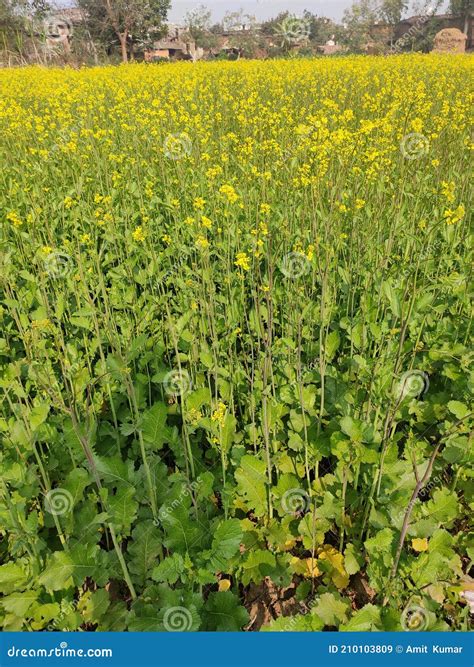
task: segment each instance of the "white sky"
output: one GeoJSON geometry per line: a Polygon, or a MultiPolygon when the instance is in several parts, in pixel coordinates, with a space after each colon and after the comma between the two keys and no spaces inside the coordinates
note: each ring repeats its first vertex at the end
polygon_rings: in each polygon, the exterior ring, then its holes
{"type": "Polygon", "coordinates": [[[299,16],[306,8],[317,15],[323,15],[333,18],[341,18],[344,9],[351,4],[351,0],[202,0],[197,2],[193,0],[172,0],[171,10],[169,14],[169,20],[178,22],[182,19],[186,12],[202,3],[213,12],[213,18],[217,21],[221,20],[227,11],[237,11],[241,9],[246,13],[256,16],[259,20],[276,16],[279,12],[287,10],[299,16]]]}
{"type": "Polygon", "coordinates": [[[172,0],[172,6],[167,18],[171,22],[180,23],[187,11],[195,8],[200,5],[205,5],[213,14],[213,21],[220,21],[227,11],[237,11],[241,9],[246,13],[256,16],[257,20],[267,19],[275,16],[281,11],[287,10],[298,16],[306,9],[317,15],[324,16],[338,20],[342,18],[344,9],[351,6],[353,0],[172,0]]]}

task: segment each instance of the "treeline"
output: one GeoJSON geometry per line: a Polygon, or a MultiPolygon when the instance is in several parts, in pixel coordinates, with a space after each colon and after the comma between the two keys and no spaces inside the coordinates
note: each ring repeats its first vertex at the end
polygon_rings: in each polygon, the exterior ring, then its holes
{"type": "MultiPolygon", "coordinates": [[[[44,63],[59,62],[86,64],[142,59],[145,51],[151,48],[156,41],[168,34],[167,19],[172,0],[76,0],[76,6],[60,9],[45,0],[0,0],[0,63],[5,66],[38,62],[44,63]]],[[[322,45],[334,43],[347,52],[354,53],[371,51],[383,53],[393,47],[399,23],[410,7],[406,0],[355,0],[345,12],[341,24],[308,11],[297,17],[286,11],[271,19],[258,23],[255,17],[240,11],[227,13],[220,23],[213,22],[211,11],[201,4],[183,17],[181,39],[190,40],[203,50],[204,57],[215,57],[219,52],[223,34],[227,37],[227,55],[232,48],[241,57],[276,57],[294,52],[304,56],[318,53],[322,45]]],[[[414,51],[430,51],[435,33],[441,28],[434,15],[443,7],[443,0],[421,0],[409,9],[423,19],[404,37],[402,47],[397,43],[397,50],[414,51]]],[[[466,20],[472,10],[472,0],[450,0],[449,13],[466,20]]]]}

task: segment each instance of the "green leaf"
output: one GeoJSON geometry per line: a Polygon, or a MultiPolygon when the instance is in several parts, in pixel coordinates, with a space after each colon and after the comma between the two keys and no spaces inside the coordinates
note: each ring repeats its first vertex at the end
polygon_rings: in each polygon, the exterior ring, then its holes
{"type": "Polygon", "coordinates": [[[168,442],[171,436],[170,428],[166,426],[167,416],[167,406],[161,402],[157,402],[148,410],[143,415],[141,421],[141,429],[144,441],[155,450],[159,450],[163,447],[164,443],[168,442]]]}
{"type": "Polygon", "coordinates": [[[54,552],[48,559],[45,569],[39,577],[39,583],[45,587],[49,592],[61,590],[68,587],[73,584],[72,575],[74,571],[74,563],[70,554],[64,551],[59,552],[54,552]]]}
{"type": "Polygon", "coordinates": [[[238,551],[243,537],[243,533],[238,519],[229,519],[220,522],[213,536],[212,547],[213,555],[211,561],[211,565],[215,571],[227,571],[228,562],[238,551]]]}
{"type": "Polygon", "coordinates": [[[14,615],[20,618],[25,618],[30,607],[37,599],[40,591],[32,590],[22,592],[15,592],[3,598],[0,602],[6,612],[14,615]]]}
{"type": "Polygon", "coordinates": [[[129,613],[125,602],[120,601],[116,601],[108,607],[106,615],[102,616],[97,628],[97,632],[121,632],[126,630],[129,613]]]}
{"type": "Polygon", "coordinates": [[[199,551],[205,538],[207,537],[208,531],[206,523],[202,520],[198,523],[190,516],[189,505],[182,500],[177,506],[165,506],[159,511],[159,516],[165,531],[165,535],[164,544],[169,550],[182,553],[191,552],[190,550],[199,551]]]}
{"type": "Polygon", "coordinates": [[[236,428],[237,422],[236,418],[231,413],[227,413],[224,418],[224,423],[221,430],[221,435],[220,442],[223,453],[228,453],[235,439],[236,428]]]}
{"type": "Polygon", "coordinates": [[[240,461],[240,465],[235,474],[238,492],[245,500],[248,509],[253,511],[256,516],[262,516],[266,513],[267,509],[266,472],[266,465],[262,460],[250,455],[244,455],[240,461]]]}
{"type": "Polygon", "coordinates": [[[248,623],[249,619],[248,613],[244,607],[240,605],[239,599],[231,591],[211,593],[205,605],[204,612],[204,618],[205,630],[234,632],[239,631],[248,623]]]}
{"type": "Polygon", "coordinates": [[[367,604],[355,613],[348,623],[339,627],[339,631],[350,632],[376,631],[383,629],[381,621],[380,608],[377,607],[371,604],[367,604]]]}
{"type": "Polygon", "coordinates": [[[325,626],[333,627],[337,627],[342,623],[347,621],[347,615],[350,608],[350,605],[348,601],[341,599],[340,596],[333,593],[324,593],[319,598],[317,604],[312,607],[311,614],[321,619],[325,626]]]}
{"type": "Polygon", "coordinates": [[[323,622],[316,616],[309,614],[299,614],[292,616],[282,616],[270,622],[270,624],[261,628],[261,632],[314,632],[322,630],[324,626],[323,622]]]}
{"type": "Polygon", "coordinates": [[[77,606],[78,611],[82,614],[84,621],[88,623],[95,623],[99,622],[107,611],[110,605],[110,600],[109,593],[104,589],[100,589],[93,592],[88,590],[81,598],[77,606]]]}
{"type": "Polygon", "coordinates": [[[333,331],[326,337],[325,350],[325,356],[327,361],[331,361],[333,358],[340,344],[340,336],[338,331],[333,331]]]}
{"type": "Polygon", "coordinates": [[[128,567],[134,581],[143,585],[149,576],[152,569],[156,563],[157,558],[162,549],[161,544],[162,540],[159,531],[154,522],[150,520],[146,520],[141,522],[134,528],[128,548],[129,560],[128,567]]]}
{"type": "Polygon", "coordinates": [[[61,487],[66,490],[72,495],[72,505],[71,509],[81,501],[83,497],[83,493],[90,481],[89,473],[84,468],[74,468],[67,476],[61,487]]]}
{"type": "Polygon", "coordinates": [[[99,585],[104,585],[108,580],[107,554],[96,545],[89,545],[78,543],[68,552],[62,551],[53,552],[48,559],[44,570],[39,578],[39,582],[49,591],[56,591],[68,588],[73,585],[81,586],[87,577],[91,578],[99,585]]]}
{"type": "Polygon", "coordinates": [[[382,284],[382,291],[384,295],[388,301],[393,314],[399,319],[401,315],[401,308],[400,299],[397,291],[389,281],[384,281],[382,284]]]}
{"type": "Polygon", "coordinates": [[[0,566],[0,592],[6,594],[20,590],[25,587],[27,580],[26,572],[21,564],[12,561],[0,566]]]}
{"type": "Polygon", "coordinates": [[[167,557],[158,565],[152,570],[152,579],[158,582],[162,582],[170,584],[175,584],[178,580],[184,571],[184,562],[183,558],[178,552],[172,555],[167,557]]]}
{"type": "Polygon", "coordinates": [[[462,419],[469,414],[469,410],[467,406],[463,403],[458,401],[453,401],[448,402],[447,406],[451,413],[455,415],[458,419],[462,419]]]}
{"type": "Polygon", "coordinates": [[[109,497],[107,506],[111,522],[117,531],[126,536],[130,534],[131,526],[135,519],[138,507],[138,503],[134,500],[135,490],[132,486],[120,486],[117,490],[116,494],[109,497]]]}
{"type": "Polygon", "coordinates": [[[352,575],[358,572],[361,568],[363,564],[363,559],[360,554],[355,548],[353,544],[349,543],[346,547],[344,553],[344,562],[345,568],[348,574],[352,575]]]}
{"type": "Polygon", "coordinates": [[[459,504],[456,492],[444,487],[434,491],[432,499],[422,505],[422,513],[438,523],[446,524],[456,519],[459,512],[459,504]]]}
{"type": "Polygon", "coordinates": [[[45,421],[49,413],[50,406],[49,403],[41,403],[33,408],[30,413],[29,417],[29,421],[32,431],[36,431],[45,421]]]}
{"type": "Polygon", "coordinates": [[[244,585],[248,585],[252,581],[258,584],[262,581],[265,575],[263,573],[261,568],[265,565],[275,567],[276,565],[276,559],[274,555],[268,551],[264,550],[254,550],[249,553],[247,558],[243,565],[242,582],[244,585]]]}

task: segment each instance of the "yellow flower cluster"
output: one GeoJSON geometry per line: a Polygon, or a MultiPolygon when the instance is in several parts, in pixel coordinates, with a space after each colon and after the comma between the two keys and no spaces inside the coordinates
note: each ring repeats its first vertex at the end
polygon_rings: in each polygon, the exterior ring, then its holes
{"type": "Polygon", "coordinates": [[[212,414],[211,418],[213,422],[217,422],[220,426],[223,426],[227,409],[226,405],[222,402],[219,402],[217,408],[212,414]]]}
{"type": "Polygon", "coordinates": [[[234,264],[245,271],[249,271],[250,267],[250,261],[249,257],[246,252],[242,252],[237,254],[234,264]]]}
{"type": "Polygon", "coordinates": [[[446,209],[443,216],[444,220],[447,225],[453,225],[459,222],[464,218],[465,214],[465,207],[461,204],[454,210],[446,209]]]}

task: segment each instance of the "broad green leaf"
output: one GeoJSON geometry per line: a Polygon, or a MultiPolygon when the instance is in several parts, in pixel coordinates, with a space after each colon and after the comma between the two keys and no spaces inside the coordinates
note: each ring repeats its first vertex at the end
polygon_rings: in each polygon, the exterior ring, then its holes
{"type": "Polygon", "coordinates": [[[37,599],[39,595],[39,591],[35,590],[29,590],[22,592],[15,592],[3,598],[0,603],[7,613],[11,613],[18,617],[22,618],[26,617],[27,613],[31,606],[37,599]]]}
{"type": "Polygon", "coordinates": [[[155,450],[159,450],[163,447],[164,443],[168,442],[170,437],[170,429],[166,426],[167,416],[167,408],[165,404],[161,402],[157,402],[148,410],[143,414],[141,422],[141,430],[145,442],[155,450]]]}
{"type": "Polygon", "coordinates": [[[104,589],[99,589],[95,591],[87,591],[83,596],[78,603],[77,608],[86,623],[98,623],[107,611],[110,605],[110,597],[108,592],[104,589]]]}
{"type": "Polygon", "coordinates": [[[22,564],[11,561],[0,566],[0,592],[7,594],[12,592],[21,590],[25,587],[27,580],[27,576],[24,568],[22,564]]]}
{"type": "Polygon", "coordinates": [[[240,605],[239,599],[231,591],[211,593],[205,605],[204,612],[204,630],[235,632],[239,631],[249,622],[249,617],[248,613],[244,607],[240,605]]]}
{"type": "Polygon", "coordinates": [[[177,582],[184,570],[184,562],[182,557],[178,552],[167,557],[152,570],[152,579],[158,582],[162,582],[170,584],[174,584],[177,582]]]}
{"type": "Polygon", "coordinates": [[[332,593],[324,593],[319,598],[316,604],[312,607],[311,614],[319,618],[324,624],[324,626],[335,627],[339,627],[340,624],[346,622],[350,606],[349,602],[347,600],[343,600],[340,596],[332,593]]]}
{"type": "Polygon", "coordinates": [[[137,524],[132,533],[128,549],[129,560],[128,565],[130,573],[136,582],[143,585],[150,576],[152,569],[157,563],[157,557],[162,551],[162,539],[159,531],[153,521],[149,520],[145,520],[137,524]]]}
{"type": "Polygon", "coordinates": [[[248,585],[252,581],[257,584],[263,580],[265,576],[261,568],[266,565],[271,567],[275,567],[276,563],[275,555],[265,550],[253,550],[248,555],[243,565],[242,581],[244,585],[248,585]]]}
{"type": "Polygon", "coordinates": [[[220,522],[214,534],[212,544],[212,553],[211,566],[217,571],[227,571],[228,561],[239,551],[239,547],[243,537],[243,533],[238,519],[229,519],[220,522]]]}
{"type": "Polygon", "coordinates": [[[349,621],[349,622],[339,627],[339,631],[348,632],[362,632],[383,630],[380,613],[380,608],[372,604],[368,604],[356,612],[349,621]]]}
{"type": "Polygon", "coordinates": [[[74,468],[67,476],[62,486],[67,491],[71,494],[72,500],[72,505],[71,509],[79,502],[82,500],[84,491],[90,481],[90,475],[84,468],[74,468]]]}
{"type": "Polygon", "coordinates": [[[115,495],[109,496],[107,507],[111,522],[114,526],[115,530],[123,535],[130,535],[131,526],[135,518],[138,507],[138,503],[134,500],[135,490],[132,486],[120,486],[115,495]]]}
{"type": "Polygon", "coordinates": [[[458,419],[462,419],[469,414],[469,409],[463,402],[453,400],[448,402],[447,406],[451,413],[455,415],[458,419]]]}
{"type": "Polygon", "coordinates": [[[244,455],[240,461],[240,465],[235,474],[238,492],[244,499],[248,509],[253,511],[256,516],[263,516],[267,510],[266,470],[266,466],[264,462],[256,457],[249,455],[244,455]]]}
{"type": "Polygon", "coordinates": [[[337,350],[340,344],[340,336],[338,331],[333,331],[326,337],[325,350],[325,356],[327,361],[332,361],[337,350]]]}
{"type": "Polygon", "coordinates": [[[41,403],[33,408],[30,413],[29,417],[29,421],[32,431],[36,431],[46,420],[49,412],[50,407],[49,403],[41,403]]]}

